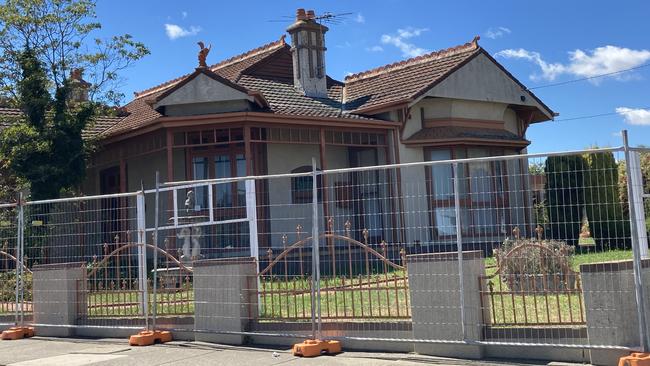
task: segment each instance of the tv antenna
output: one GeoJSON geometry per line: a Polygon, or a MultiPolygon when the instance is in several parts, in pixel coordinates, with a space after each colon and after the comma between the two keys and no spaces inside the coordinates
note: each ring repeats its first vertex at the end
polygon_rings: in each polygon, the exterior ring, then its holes
{"type": "MultiPolygon", "coordinates": [[[[341,24],[345,22],[345,18],[353,14],[352,12],[338,13],[329,12],[325,12],[320,15],[308,18],[311,20],[313,20],[320,24],[326,23],[329,24],[341,24]]],[[[283,15],[279,17],[282,19],[277,19],[267,20],[267,22],[275,22],[290,23],[295,21],[295,15],[283,15]]]]}

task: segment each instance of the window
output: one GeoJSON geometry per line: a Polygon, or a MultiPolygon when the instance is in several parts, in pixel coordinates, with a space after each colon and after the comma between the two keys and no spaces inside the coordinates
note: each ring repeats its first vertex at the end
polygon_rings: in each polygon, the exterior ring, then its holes
{"type": "MultiPolygon", "coordinates": [[[[310,176],[291,177],[291,182],[292,204],[302,204],[311,203],[313,200],[313,177],[310,176]]],[[[303,173],[312,171],[312,166],[301,166],[291,171],[291,173],[303,173]]],[[[321,196],[322,180],[320,174],[317,177],[318,201],[322,200],[321,196]]]]}
{"type": "MultiPolygon", "coordinates": [[[[203,180],[209,178],[209,167],[208,158],[204,157],[192,157],[193,180],[203,180]]],[[[203,186],[204,187],[197,187],[196,190],[194,207],[189,208],[199,212],[202,209],[206,209],[209,207],[208,202],[208,191],[207,187],[203,186]]]]}
{"type": "MultiPolygon", "coordinates": [[[[462,233],[468,235],[489,235],[501,233],[501,227],[505,221],[507,181],[505,162],[473,162],[458,164],[460,210],[462,229],[462,233]]],[[[456,212],[454,192],[454,181],[453,162],[433,165],[427,168],[430,202],[434,231],[434,237],[447,237],[456,235],[456,212]]],[[[463,148],[433,149],[426,151],[427,158],[431,161],[442,161],[454,159],[473,158],[502,155],[503,151],[477,147],[475,148],[463,148]]]]}
{"type": "MultiPolygon", "coordinates": [[[[242,149],[233,147],[232,149],[219,149],[203,152],[199,152],[199,150],[194,150],[191,160],[192,176],[194,180],[237,177],[242,177],[246,175],[246,160],[242,149]]],[[[215,212],[215,217],[219,219],[227,219],[242,216],[245,210],[246,200],[245,181],[237,181],[239,182],[218,183],[213,186],[213,196],[215,212]]],[[[200,211],[207,210],[209,206],[208,188],[199,186],[196,190],[194,211],[200,211]]]]}

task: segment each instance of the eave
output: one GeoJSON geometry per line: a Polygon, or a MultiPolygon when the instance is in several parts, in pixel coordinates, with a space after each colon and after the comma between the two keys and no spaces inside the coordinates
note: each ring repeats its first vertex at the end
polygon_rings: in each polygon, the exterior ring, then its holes
{"type": "Polygon", "coordinates": [[[470,145],[474,146],[478,145],[487,146],[514,147],[523,148],[531,144],[531,142],[527,140],[521,141],[514,141],[494,139],[470,138],[454,138],[452,139],[445,139],[441,140],[437,139],[415,140],[407,140],[409,141],[401,140],[402,144],[413,147],[431,147],[455,145],[470,145]]]}
{"type": "Polygon", "coordinates": [[[339,117],[325,117],[294,115],[286,115],[273,113],[255,112],[233,112],[229,113],[211,114],[193,116],[171,117],[160,117],[138,127],[114,136],[110,136],[100,141],[103,144],[109,144],[144,134],[163,128],[172,128],[198,126],[214,124],[237,123],[264,123],[284,125],[348,128],[379,129],[393,129],[400,126],[399,122],[372,119],[368,120],[339,117]]]}

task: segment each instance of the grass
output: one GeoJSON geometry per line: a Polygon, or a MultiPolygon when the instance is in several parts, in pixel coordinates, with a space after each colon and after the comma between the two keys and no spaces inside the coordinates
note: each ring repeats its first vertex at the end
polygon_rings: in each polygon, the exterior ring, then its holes
{"type": "MultiPolygon", "coordinates": [[[[490,316],[493,325],[502,326],[520,325],[524,326],[547,325],[567,325],[584,323],[585,319],[584,315],[585,311],[581,291],[577,290],[565,292],[527,292],[523,294],[517,293],[513,294],[500,276],[494,276],[487,281],[486,286],[492,286],[494,293],[487,291],[484,301],[491,303],[490,316]]],[[[632,250],[612,250],[605,252],[576,254],[571,264],[572,270],[578,272],[581,264],[632,259],[632,250]]],[[[497,270],[495,258],[486,258],[486,276],[493,276],[497,270]]]]}
{"type": "MultiPolygon", "coordinates": [[[[386,274],[374,274],[369,276],[343,277],[323,277],[321,281],[321,317],[325,319],[366,319],[410,318],[410,306],[408,306],[408,289],[404,271],[394,271],[386,274]]],[[[286,279],[277,278],[272,280],[263,281],[261,285],[260,310],[260,317],[268,319],[311,319],[311,284],[306,278],[286,279]]]]}
{"type": "MultiPolygon", "coordinates": [[[[321,314],[323,319],[375,320],[410,318],[410,300],[404,271],[394,271],[387,274],[378,273],[367,276],[341,277],[323,276],[321,283],[321,314]]],[[[584,309],[581,292],[577,291],[569,294],[557,293],[538,294],[528,293],[524,295],[508,293],[509,289],[498,275],[490,279],[493,289],[504,293],[484,296],[484,302],[491,300],[490,315],[493,325],[509,326],[513,324],[532,326],[538,325],[580,323],[583,319],[584,309]]],[[[306,320],[311,318],[311,285],[310,278],[275,276],[263,280],[260,284],[260,319],[273,321],[290,320],[306,320]]],[[[88,300],[88,317],[140,317],[139,300],[139,291],[105,291],[91,291],[88,300]]],[[[169,315],[192,315],[194,311],[194,291],[189,285],[181,289],[159,291],[157,295],[157,313],[162,316],[169,315]]],[[[632,259],[631,250],[614,250],[606,252],[576,254],[571,267],[578,272],[580,264],[632,259]]],[[[493,275],[496,270],[495,258],[485,258],[487,276],[493,275]]],[[[1,289],[12,300],[13,288],[6,286],[1,289]]],[[[153,294],[149,293],[150,310],[153,306],[153,294]]],[[[12,312],[5,309],[0,305],[0,314],[12,312]]]]}
{"type": "MultiPolygon", "coordinates": [[[[135,317],[140,315],[140,291],[128,291],[116,290],[112,291],[91,292],[88,301],[88,316],[93,317],[135,317]]],[[[194,314],[194,291],[190,288],[174,290],[168,290],[156,293],[157,306],[156,310],[158,315],[189,315],[194,314]]],[[[152,312],[154,301],[153,292],[148,293],[149,301],[149,308],[152,312]]]]}

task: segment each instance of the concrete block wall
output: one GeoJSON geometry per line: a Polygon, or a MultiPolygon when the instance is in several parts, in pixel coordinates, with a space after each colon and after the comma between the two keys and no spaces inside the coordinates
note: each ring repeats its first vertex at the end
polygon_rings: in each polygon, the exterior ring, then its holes
{"type": "MultiPolygon", "coordinates": [[[[640,347],[639,327],[632,260],[584,264],[580,266],[587,325],[588,340],[590,345],[640,347]]],[[[600,350],[591,350],[591,363],[595,365],[614,365],[618,363],[618,358],[630,353],[626,351],[600,350]]],[[[642,260],[642,275],[643,289],[646,299],[646,319],[650,319],[650,303],[647,299],[650,294],[650,260],[642,260]]]]}
{"type": "Polygon", "coordinates": [[[244,335],[238,334],[230,334],[226,332],[244,332],[250,330],[251,324],[257,317],[258,308],[257,291],[257,263],[253,257],[240,258],[216,259],[193,262],[194,274],[193,273],[195,308],[194,327],[197,332],[195,337],[196,341],[204,341],[237,345],[245,343],[244,335]]]}
{"type": "MultiPolygon", "coordinates": [[[[478,277],[486,274],[482,251],[469,251],[463,253],[463,270],[464,288],[461,294],[458,255],[456,252],[436,253],[407,256],[407,266],[413,326],[413,339],[418,340],[460,341],[471,340],[481,340],[482,333],[483,311],[490,311],[481,304],[481,294],[478,277]],[[464,311],[465,337],[462,332],[461,311],[464,311]],[[464,299],[464,309],[461,309],[461,295],[464,299]]],[[[415,343],[414,352],[431,355],[480,359],[484,355],[482,346],[455,344],[415,343]]]]}
{"type": "Polygon", "coordinates": [[[37,326],[37,336],[56,336],[63,337],[76,335],[74,326],[78,324],[78,320],[84,316],[87,310],[86,274],[87,270],[83,262],[71,263],[47,265],[36,265],[33,269],[33,312],[34,322],[37,326]]]}

